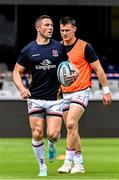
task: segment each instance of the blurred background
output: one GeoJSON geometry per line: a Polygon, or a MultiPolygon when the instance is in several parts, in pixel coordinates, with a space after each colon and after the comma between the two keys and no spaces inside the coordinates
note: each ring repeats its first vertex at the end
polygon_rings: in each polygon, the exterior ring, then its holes
{"type": "MultiPolygon", "coordinates": [[[[107,75],[109,82],[110,88],[112,92],[113,102],[112,106],[107,109],[102,105],[102,91],[100,85],[94,72],[92,74],[93,86],[89,104],[87,111],[83,117],[85,119],[81,121],[81,132],[83,137],[92,136],[119,136],[118,125],[119,88],[119,59],[118,55],[119,43],[119,4],[115,4],[118,2],[113,0],[113,3],[109,1],[101,1],[97,2],[93,1],[78,0],[74,2],[73,0],[64,0],[56,1],[51,0],[27,1],[23,0],[15,1],[1,1],[0,2],[0,136],[5,136],[9,137],[16,136],[29,136],[30,134],[29,128],[26,122],[27,116],[26,105],[26,101],[21,100],[20,94],[13,83],[12,78],[12,71],[19,55],[21,49],[28,43],[36,38],[36,33],[34,27],[34,22],[37,17],[43,14],[49,15],[53,18],[54,26],[54,31],[53,38],[59,41],[61,40],[59,29],[59,20],[64,16],[71,16],[76,19],[78,28],[77,33],[77,37],[82,39],[92,44],[96,51],[98,55],[102,65],[107,75]],[[4,129],[9,121],[14,123],[9,126],[6,134],[4,134],[4,129]],[[93,127],[89,124],[90,120],[93,124],[93,127]]],[[[27,86],[29,82],[29,76],[26,74],[24,74],[23,79],[25,85],[27,86]]],[[[63,130],[63,134],[65,137],[65,130],[63,130]]]]}

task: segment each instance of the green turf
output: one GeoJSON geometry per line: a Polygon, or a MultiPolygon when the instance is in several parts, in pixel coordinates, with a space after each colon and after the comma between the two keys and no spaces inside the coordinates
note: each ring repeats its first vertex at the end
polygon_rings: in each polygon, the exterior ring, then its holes
{"type": "MultiPolygon", "coordinates": [[[[81,174],[58,174],[57,170],[63,162],[63,160],[56,160],[56,161],[52,163],[48,162],[47,157],[46,155],[46,162],[48,166],[48,176],[43,178],[37,176],[39,169],[38,170],[38,165],[33,154],[31,146],[31,139],[19,138],[0,138],[0,179],[41,179],[76,179],[96,179],[94,180],[103,179],[119,179],[119,138],[107,138],[109,139],[104,138],[100,139],[100,138],[89,139],[85,138],[82,139],[82,146],[84,161],[86,172],[87,173],[81,174]]],[[[57,156],[65,153],[65,141],[66,140],[62,139],[57,143],[57,156]]],[[[47,155],[47,140],[45,140],[46,152],[47,155]]]]}

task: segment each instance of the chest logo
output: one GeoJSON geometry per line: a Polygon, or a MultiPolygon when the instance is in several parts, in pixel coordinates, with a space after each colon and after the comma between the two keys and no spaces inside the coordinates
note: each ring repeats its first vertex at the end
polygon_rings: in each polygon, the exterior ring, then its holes
{"type": "Polygon", "coordinates": [[[46,59],[41,63],[39,64],[44,65],[52,64],[51,63],[51,61],[47,59],[46,59]]]}
{"type": "Polygon", "coordinates": [[[55,49],[53,49],[52,52],[52,56],[57,57],[58,55],[58,51],[55,49]]]}
{"type": "Polygon", "coordinates": [[[41,70],[45,70],[56,69],[56,65],[51,63],[51,61],[47,59],[44,59],[43,62],[42,61],[39,65],[35,65],[35,68],[38,70],[43,69],[41,70]]]}

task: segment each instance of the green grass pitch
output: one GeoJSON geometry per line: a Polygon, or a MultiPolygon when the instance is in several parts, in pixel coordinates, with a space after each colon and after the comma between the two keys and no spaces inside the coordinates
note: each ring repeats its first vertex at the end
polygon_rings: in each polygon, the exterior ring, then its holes
{"type": "MultiPolygon", "coordinates": [[[[33,153],[31,145],[31,139],[29,138],[0,138],[0,179],[4,180],[7,179],[41,179],[58,179],[56,180],[63,179],[84,179],[89,180],[94,179],[96,180],[119,179],[119,138],[82,138],[82,150],[84,159],[84,163],[86,171],[84,174],[59,174],[56,170],[62,165],[63,161],[63,160],[56,159],[56,161],[52,163],[48,162],[47,157],[47,140],[45,139],[46,158],[46,162],[48,167],[48,176],[46,177],[38,177],[37,175],[39,171],[38,165],[33,153]]],[[[61,139],[57,144],[57,157],[58,157],[65,154],[65,139],[61,139]]]]}

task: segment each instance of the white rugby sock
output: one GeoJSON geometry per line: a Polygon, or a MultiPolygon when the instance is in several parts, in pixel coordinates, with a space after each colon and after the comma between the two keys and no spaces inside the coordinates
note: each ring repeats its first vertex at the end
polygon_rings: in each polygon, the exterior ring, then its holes
{"type": "Polygon", "coordinates": [[[75,149],[66,149],[66,151],[65,162],[69,161],[73,161],[73,160],[75,153],[75,149]]]}
{"type": "Polygon", "coordinates": [[[74,161],[74,164],[82,164],[83,162],[83,157],[81,153],[82,152],[78,153],[75,153],[73,161],[74,161]]]}
{"type": "Polygon", "coordinates": [[[32,147],[36,158],[38,162],[40,167],[45,165],[44,152],[44,144],[43,140],[40,141],[36,141],[32,139],[32,147]]]}

